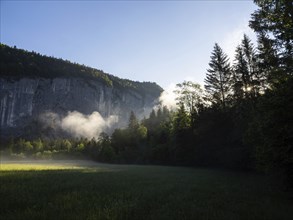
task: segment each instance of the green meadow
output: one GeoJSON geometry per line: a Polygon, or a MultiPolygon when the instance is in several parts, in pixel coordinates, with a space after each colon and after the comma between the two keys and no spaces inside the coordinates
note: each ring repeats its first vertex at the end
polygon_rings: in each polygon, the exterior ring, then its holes
{"type": "Polygon", "coordinates": [[[293,219],[293,200],[286,191],[281,190],[277,182],[272,182],[268,176],[219,170],[178,167],[156,166],[122,165],[112,165],[81,161],[70,161],[50,162],[45,161],[41,162],[1,162],[0,167],[0,207],[1,219],[5,220],[14,219],[127,219],[219,219],[227,220],[244,219],[293,219]]]}

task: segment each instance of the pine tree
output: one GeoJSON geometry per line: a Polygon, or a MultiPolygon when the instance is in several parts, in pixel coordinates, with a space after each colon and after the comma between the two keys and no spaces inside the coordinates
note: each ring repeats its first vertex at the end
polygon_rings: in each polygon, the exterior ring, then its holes
{"type": "Polygon", "coordinates": [[[259,73],[257,64],[256,59],[257,59],[255,50],[253,45],[247,35],[245,35],[241,43],[236,49],[235,59],[233,67],[234,73],[233,83],[234,95],[237,98],[252,98],[257,96],[262,88],[261,89],[262,85],[261,81],[263,80],[259,73]]]}
{"type": "Polygon", "coordinates": [[[245,90],[247,91],[247,81],[246,76],[248,75],[247,64],[244,58],[244,55],[241,47],[239,45],[236,49],[235,60],[236,61],[233,66],[233,86],[234,98],[237,98],[235,99],[240,100],[244,98],[245,90]]]}
{"type": "Polygon", "coordinates": [[[264,88],[270,87],[270,84],[274,83],[276,74],[271,74],[278,72],[278,63],[277,52],[274,48],[274,41],[268,38],[268,36],[264,33],[259,33],[258,38],[258,48],[257,46],[258,54],[257,52],[258,67],[260,71],[260,75],[262,79],[263,87],[264,88]]]}
{"type": "Polygon", "coordinates": [[[139,123],[135,114],[133,111],[131,111],[129,121],[128,128],[131,130],[135,130],[139,127],[139,123]]]}
{"type": "Polygon", "coordinates": [[[179,132],[177,131],[185,130],[189,128],[190,128],[190,117],[189,117],[187,112],[183,103],[180,103],[179,108],[175,115],[174,120],[174,126],[173,124],[174,129],[174,133],[179,132]]]}
{"type": "Polygon", "coordinates": [[[292,129],[293,115],[291,110],[293,107],[292,103],[293,97],[293,10],[292,0],[272,0],[270,1],[257,0],[253,1],[260,7],[252,15],[250,26],[258,34],[259,52],[259,64],[262,72],[268,75],[269,86],[272,88],[266,91],[265,95],[259,100],[254,113],[254,118],[250,125],[247,134],[250,134],[247,139],[249,143],[254,149],[256,164],[267,171],[277,169],[279,173],[285,173],[288,182],[293,186],[293,155],[292,146],[293,134],[292,129]]]}
{"type": "Polygon", "coordinates": [[[270,41],[274,44],[270,44],[277,53],[278,61],[278,71],[269,72],[271,74],[279,76],[274,77],[270,77],[280,82],[287,79],[289,76],[293,76],[293,11],[293,7],[292,0],[273,0],[269,1],[257,0],[253,1],[260,7],[252,15],[250,22],[250,26],[257,34],[260,38],[261,35],[266,37],[270,41]]]}
{"type": "Polygon", "coordinates": [[[207,72],[205,82],[205,88],[212,98],[212,102],[215,104],[219,104],[222,108],[225,108],[227,104],[231,88],[231,84],[232,74],[229,62],[228,57],[223,51],[220,46],[216,43],[213,50],[211,57],[211,61],[209,63],[210,69],[207,70],[207,72]]]}

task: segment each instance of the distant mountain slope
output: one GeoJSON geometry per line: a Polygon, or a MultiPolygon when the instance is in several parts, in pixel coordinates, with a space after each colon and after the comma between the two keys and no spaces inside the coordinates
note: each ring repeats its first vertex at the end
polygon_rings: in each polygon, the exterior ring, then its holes
{"type": "Polygon", "coordinates": [[[31,52],[2,44],[0,44],[0,65],[1,69],[0,76],[1,78],[5,77],[21,78],[25,77],[32,78],[37,78],[76,77],[98,81],[110,87],[114,86],[118,87],[135,89],[138,92],[146,93],[154,95],[158,95],[162,92],[162,88],[155,83],[151,82],[143,82],[133,81],[126,79],[122,79],[110,74],[105,73],[101,70],[99,70],[83,65],[71,62],[67,60],[59,59],[52,57],[45,56],[35,52],[31,52]]]}
{"type": "Polygon", "coordinates": [[[43,115],[49,112],[57,115],[63,117],[70,111],[77,111],[83,114],[89,115],[95,112],[99,112],[105,118],[115,114],[120,119],[118,124],[122,126],[126,124],[129,116],[130,111],[134,111],[139,118],[149,114],[156,102],[163,89],[155,83],[147,82],[137,82],[125,79],[121,79],[112,75],[104,73],[103,71],[55,58],[44,56],[34,52],[30,52],[20,49],[14,48],[1,44],[0,47],[0,63],[1,67],[0,78],[0,126],[2,135],[21,135],[27,132],[39,130],[36,126],[43,115]]]}

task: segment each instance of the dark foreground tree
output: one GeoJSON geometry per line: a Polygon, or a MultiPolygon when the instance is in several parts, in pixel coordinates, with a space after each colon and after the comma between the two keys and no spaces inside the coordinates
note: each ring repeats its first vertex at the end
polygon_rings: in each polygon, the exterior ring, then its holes
{"type": "Polygon", "coordinates": [[[269,1],[257,0],[253,1],[260,7],[252,15],[250,22],[250,26],[259,36],[266,37],[268,41],[270,41],[272,48],[277,52],[278,62],[278,71],[272,72],[273,76],[270,77],[275,80],[273,82],[281,82],[286,79],[288,75],[293,75],[293,7],[292,0],[273,0],[269,1]]]}
{"type": "Polygon", "coordinates": [[[250,128],[247,133],[246,140],[249,143],[254,146],[254,156],[256,160],[256,165],[259,170],[270,171],[277,170],[278,172],[283,171],[286,175],[289,182],[293,187],[293,116],[292,112],[293,106],[293,78],[292,80],[287,81],[285,85],[279,86],[277,90],[273,90],[269,91],[259,100],[256,111],[254,113],[254,119],[250,126],[250,128]]]}

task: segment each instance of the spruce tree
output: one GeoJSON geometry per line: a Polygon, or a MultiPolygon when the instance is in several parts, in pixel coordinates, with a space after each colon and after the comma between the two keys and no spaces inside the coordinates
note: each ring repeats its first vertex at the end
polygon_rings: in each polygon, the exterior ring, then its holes
{"type": "Polygon", "coordinates": [[[215,104],[217,104],[224,108],[226,107],[229,97],[231,88],[231,84],[232,74],[229,62],[228,57],[223,51],[220,46],[216,43],[213,50],[211,57],[211,61],[209,63],[210,68],[207,71],[206,77],[205,80],[205,88],[209,94],[210,94],[212,99],[211,101],[215,104]]]}
{"type": "Polygon", "coordinates": [[[247,90],[247,81],[246,76],[248,75],[247,64],[244,58],[244,55],[241,47],[239,46],[237,46],[235,56],[235,61],[233,67],[233,93],[234,99],[238,100],[238,101],[244,98],[245,90],[247,90]]]}
{"type": "Polygon", "coordinates": [[[139,126],[139,123],[135,114],[132,110],[130,114],[128,128],[131,130],[137,130],[139,126]]]}
{"type": "Polygon", "coordinates": [[[262,88],[263,83],[262,82],[263,80],[258,69],[256,59],[257,59],[255,50],[253,45],[247,35],[245,35],[241,43],[236,49],[235,59],[233,67],[234,73],[233,83],[234,95],[237,98],[252,98],[257,96],[262,88]]]}
{"type": "Polygon", "coordinates": [[[274,41],[270,39],[269,38],[265,33],[259,33],[257,38],[258,44],[257,51],[258,51],[257,55],[258,67],[260,71],[259,73],[262,79],[263,87],[265,88],[270,87],[270,84],[274,83],[276,75],[279,75],[274,73],[278,72],[278,61],[277,52],[275,49],[274,45],[274,41]]]}
{"type": "Polygon", "coordinates": [[[264,36],[274,44],[270,44],[277,53],[278,61],[278,70],[269,73],[274,75],[269,77],[275,79],[274,83],[283,82],[281,81],[287,80],[288,76],[293,76],[293,7],[292,0],[275,0],[269,1],[257,0],[253,1],[260,7],[252,15],[250,22],[250,27],[256,32],[259,37],[264,36]]]}

